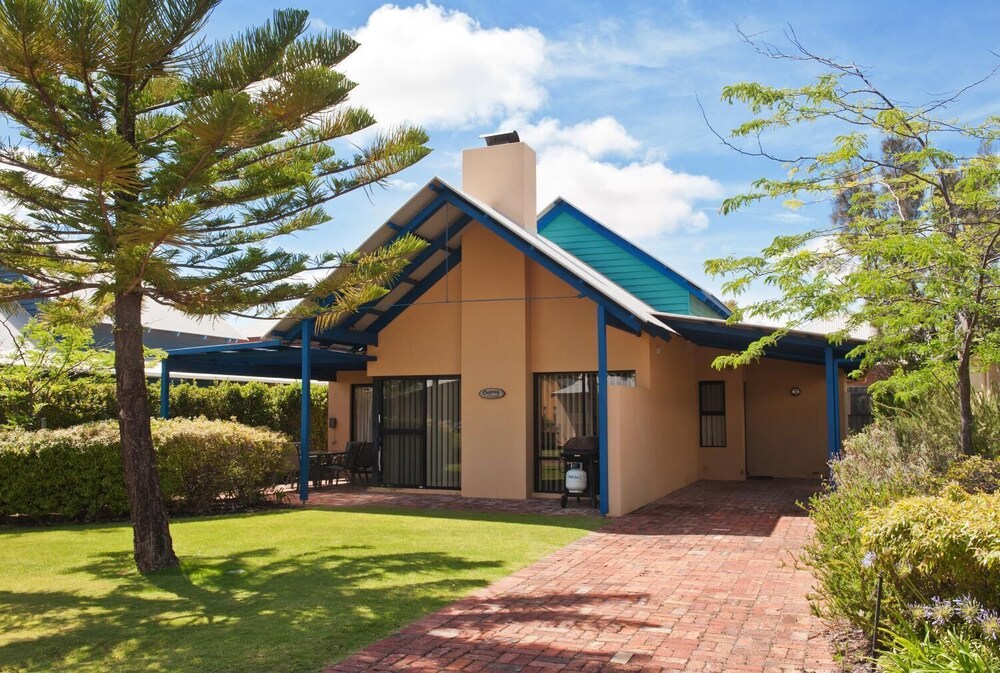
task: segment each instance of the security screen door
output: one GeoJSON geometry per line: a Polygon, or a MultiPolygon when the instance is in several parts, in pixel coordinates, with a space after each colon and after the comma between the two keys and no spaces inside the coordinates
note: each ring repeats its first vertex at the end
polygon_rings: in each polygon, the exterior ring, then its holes
{"type": "Polygon", "coordinates": [[[461,455],[460,444],[460,382],[457,377],[376,379],[375,384],[375,397],[379,404],[377,429],[382,484],[401,487],[458,489],[461,485],[460,476],[461,455]]]}

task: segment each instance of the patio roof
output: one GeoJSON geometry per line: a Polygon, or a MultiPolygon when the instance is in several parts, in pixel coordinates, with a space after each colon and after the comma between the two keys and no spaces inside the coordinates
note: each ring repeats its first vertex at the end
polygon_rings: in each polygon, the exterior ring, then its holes
{"type": "MultiPolygon", "coordinates": [[[[752,342],[777,331],[777,327],[744,323],[730,324],[725,320],[677,314],[658,313],[657,317],[685,339],[700,346],[736,352],[745,350],[752,342]]],[[[847,354],[864,341],[851,338],[838,344],[831,344],[826,333],[793,330],[779,339],[777,344],[764,350],[766,357],[818,365],[826,365],[828,348],[838,365],[843,368],[854,365],[854,361],[847,359],[847,354]]]]}
{"type": "MultiPolygon", "coordinates": [[[[300,380],[302,373],[302,345],[292,345],[276,339],[272,340],[170,350],[165,361],[168,372],[221,374],[300,380]]],[[[334,381],[339,371],[364,370],[368,361],[375,358],[360,353],[326,348],[311,348],[309,354],[311,362],[311,380],[334,381]]]]}

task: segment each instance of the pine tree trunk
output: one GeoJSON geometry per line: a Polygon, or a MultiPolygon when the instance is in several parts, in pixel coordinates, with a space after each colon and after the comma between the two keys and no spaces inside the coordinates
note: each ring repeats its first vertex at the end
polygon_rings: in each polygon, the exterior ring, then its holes
{"type": "Polygon", "coordinates": [[[178,560],[173,550],[167,514],[162,498],[155,453],[152,441],[145,374],[141,318],[141,295],[137,293],[120,293],[115,298],[115,322],[114,329],[116,382],[119,407],[119,424],[125,483],[129,502],[134,541],[134,558],[139,571],[145,573],[177,566],[178,560]]]}
{"type": "Polygon", "coordinates": [[[959,356],[958,375],[958,384],[960,419],[960,441],[962,454],[971,455],[973,451],[973,414],[971,398],[972,391],[970,358],[966,353],[959,356]]]}

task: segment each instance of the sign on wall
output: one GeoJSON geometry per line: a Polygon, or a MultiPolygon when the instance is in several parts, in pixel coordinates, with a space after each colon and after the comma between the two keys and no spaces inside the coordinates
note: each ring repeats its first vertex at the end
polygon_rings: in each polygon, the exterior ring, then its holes
{"type": "Polygon", "coordinates": [[[499,399],[505,396],[506,392],[502,388],[490,387],[480,389],[479,396],[484,399],[499,399]]]}

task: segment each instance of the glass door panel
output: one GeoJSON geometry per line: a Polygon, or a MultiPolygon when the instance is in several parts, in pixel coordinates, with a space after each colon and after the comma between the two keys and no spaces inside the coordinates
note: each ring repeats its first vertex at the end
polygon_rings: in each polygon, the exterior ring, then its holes
{"type": "Polygon", "coordinates": [[[384,485],[404,487],[460,488],[461,451],[460,446],[460,380],[456,378],[411,378],[407,379],[381,379],[376,382],[375,394],[379,403],[379,422],[378,427],[381,479],[384,485]]]}

